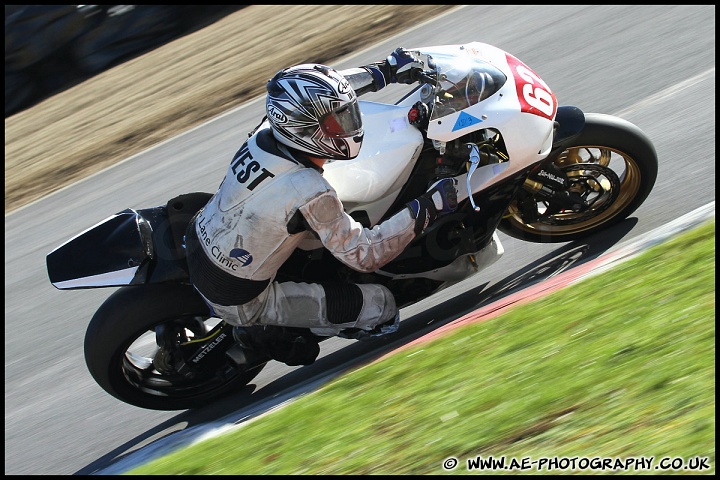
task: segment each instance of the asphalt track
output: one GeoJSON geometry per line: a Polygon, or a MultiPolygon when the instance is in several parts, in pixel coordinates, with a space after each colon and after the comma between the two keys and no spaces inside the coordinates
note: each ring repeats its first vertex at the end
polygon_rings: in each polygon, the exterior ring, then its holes
{"type": "Polygon", "coordinates": [[[552,87],[562,104],[576,105],[587,111],[618,115],[640,126],[654,142],[660,159],[659,180],[645,203],[627,221],[597,236],[566,244],[528,244],[501,235],[506,255],[486,271],[401,312],[403,319],[397,341],[350,342],[339,339],[322,343],[321,356],[315,364],[301,369],[270,364],[247,389],[199,409],[177,412],[146,411],[121,403],[103,392],[90,378],[81,353],[86,323],[111,290],[57,291],[49,284],[44,263],[46,254],[62,242],[109,215],[131,206],[141,208],[164,203],[170,196],[195,190],[212,192],[217,187],[231,155],[262,115],[262,104],[255,100],[187,133],[17,211],[5,217],[5,474],[90,474],[111,472],[143,451],[143,455],[210,426],[225,428],[291,399],[350,366],[372,360],[519,291],[591,261],[707,205],[715,201],[715,6],[672,6],[498,6],[464,6],[337,63],[338,69],[378,60],[398,46],[446,44],[477,40],[497,45],[526,62],[552,87]]]}

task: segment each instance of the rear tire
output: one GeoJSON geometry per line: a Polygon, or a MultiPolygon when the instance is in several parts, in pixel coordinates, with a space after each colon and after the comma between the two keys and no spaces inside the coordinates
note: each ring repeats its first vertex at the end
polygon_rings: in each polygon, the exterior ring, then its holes
{"type": "Polygon", "coordinates": [[[598,190],[606,195],[605,199],[601,198],[589,210],[579,213],[563,210],[544,203],[540,196],[529,201],[537,205],[538,217],[534,219],[523,213],[523,208],[528,209],[528,200],[522,208],[516,197],[497,228],[505,234],[526,241],[538,243],[549,243],[573,241],[596,233],[620,222],[632,214],[645,200],[650,193],[656,181],[658,169],[658,160],[654,146],[645,134],[634,124],[614,116],[590,113],[586,115],[584,130],[576,137],[557,155],[551,159],[556,166],[577,181],[574,187],[581,190],[594,181],[596,185],[601,184],[598,190]],[[617,176],[607,175],[609,168],[617,176]],[[608,189],[614,190],[607,194],[608,189]]]}
{"type": "Polygon", "coordinates": [[[162,325],[167,330],[174,329],[181,338],[187,333],[191,337],[200,338],[210,330],[209,324],[220,322],[210,316],[208,307],[191,286],[178,284],[153,284],[149,285],[122,287],[111,295],[101,306],[91,320],[85,336],[85,357],[87,366],[94,379],[105,391],[122,401],[143,408],[157,410],[181,410],[203,406],[215,400],[220,396],[243,387],[261,371],[265,363],[250,370],[229,361],[213,372],[188,371],[182,374],[170,371],[172,363],[167,359],[173,355],[157,355],[159,348],[155,342],[155,327],[162,325]],[[149,355],[135,353],[135,348],[148,351],[149,355]],[[137,341],[142,337],[144,342],[137,341]]]}

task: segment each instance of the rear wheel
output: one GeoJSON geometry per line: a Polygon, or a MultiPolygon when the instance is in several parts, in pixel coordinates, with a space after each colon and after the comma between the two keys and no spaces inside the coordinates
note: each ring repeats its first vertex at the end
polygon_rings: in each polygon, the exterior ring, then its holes
{"type": "Polygon", "coordinates": [[[144,285],[121,288],[108,298],[96,313],[88,326],[85,339],[85,359],[91,375],[105,391],[124,402],[143,408],[158,410],[178,410],[199,407],[214,401],[221,395],[240,388],[248,383],[261,371],[265,363],[255,364],[251,368],[242,362],[242,351],[232,338],[231,327],[218,319],[210,316],[208,308],[190,285],[144,285]]]}
{"type": "Polygon", "coordinates": [[[658,161],[654,147],[645,134],[635,125],[619,118],[601,114],[587,114],[584,130],[557,155],[549,160],[568,180],[566,201],[560,202],[526,185],[510,206],[499,226],[499,230],[515,238],[538,243],[566,242],[576,240],[612,226],[631,215],[644,201],[652,190],[657,177],[658,161]]]}

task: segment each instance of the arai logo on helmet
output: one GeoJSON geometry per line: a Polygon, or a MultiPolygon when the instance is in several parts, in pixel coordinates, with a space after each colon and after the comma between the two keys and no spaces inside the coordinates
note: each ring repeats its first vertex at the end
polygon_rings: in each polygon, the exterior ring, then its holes
{"type": "Polygon", "coordinates": [[[341,94],[348,94],[351,90],[349,82],[345,79],[339,82],[338,91],[341,94]]]}
{"type": "Polygon", "coordinates": [[[276,121],[280,123],[284,123],[287,122],[287,118],[285,114],[274,106],[275,105],[270,105],[267,110],[268,115],[274,119],[276,121]]]}

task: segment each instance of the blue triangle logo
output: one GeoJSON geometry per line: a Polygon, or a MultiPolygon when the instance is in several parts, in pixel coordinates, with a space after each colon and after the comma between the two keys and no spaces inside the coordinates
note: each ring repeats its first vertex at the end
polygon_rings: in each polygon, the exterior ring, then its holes
{"type": "Polygon", "coordinates": [[[465,112],[461,112],[452,130],[452,131],[456,131],[482,122],[482,120],[470,115],[465,112]]]}

